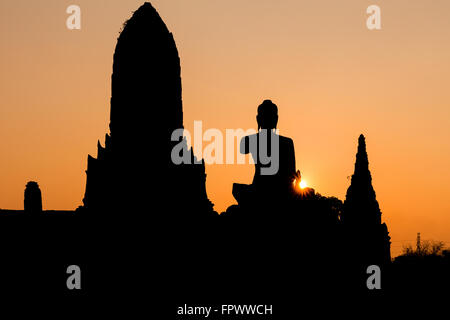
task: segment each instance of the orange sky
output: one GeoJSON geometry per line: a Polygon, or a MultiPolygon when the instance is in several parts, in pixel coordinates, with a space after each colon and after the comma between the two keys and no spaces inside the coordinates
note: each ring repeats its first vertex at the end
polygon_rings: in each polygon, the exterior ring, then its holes
{"type": "MultiPolygon", "coordinates": [[[[192,130],[194,120],[203,120],[203,128],[255,128],[256,106],[268,97],[279,106],[279,126],[281,134],[292,137],[296,148],[297,167],[311,186],[324,195],[335,195],[343,200],[353,170],[358,134],[366,134],[373,184],[392,238],[394,255],[420,231],[423,239],[450,241],[450,92],[448,88],[450,72],[450,38],[449,1],[398,0],[394,1],[334,0],[301,1],[297,0],[270,1],[266,0],[161,0],[152,2],[174,35],[181,56],[185,127],[192,130]],[[370,31],[365,27],[366,9],[371,3],[381,6],[382,31],[370,31]]],[[[23,208],[23,192],[27,180],[37,180],[42,188],[44,209],[73,209],[80,205],[84,192],[87,154],[96,155],[96,142],[108,131],[110,84],[113,52],[121,25],[143,2],[127,0],[50,0],[40,1],[2,0],[0,6],[0,207],[14,209],[23,208]],[[80,5],[82,12],[82,29],[71,31],[66,28],[66,8],[72,4],[80,5]]],[[[219,213],[234,201],[231,192],[232,182],[250,183],[253,173],[251,165],[207,166],[207,190],[219,213]]]]}

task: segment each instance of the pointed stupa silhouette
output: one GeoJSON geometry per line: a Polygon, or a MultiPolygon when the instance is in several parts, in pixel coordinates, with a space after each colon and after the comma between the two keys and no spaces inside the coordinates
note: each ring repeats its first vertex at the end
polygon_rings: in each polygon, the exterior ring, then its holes
{"type": "Polygon", "coordinates": [[[372,179],[369,167],[368,154],[367,154],[365,137],[361,134],[358,140],[358,150],[356,156],[355,169],[351,179],[351,184],[348,188],[342,216],[341,220],[350,237],[350,241],[358,248],[357,251],[361,255],[363,260],[380,263],[382,263],[390,261],[390,238],[388,234],[386,223],[381,223],[381,213],[374,189],[372,183],[372,179]]]}
{"type": "Polygon", "coordinates": [[[369,163],[366,148],[365,137],[361,134],[358,140],[358,150],[356,156],[355,168],[351,180],[351,184],[347,191],[346,198],[344,205],[346,209],[346,213],[343,217],[343,222],[354,223],[381,223],[381,213],[374,189],[372,183],[372,179],[369,167],[369,163]]]}

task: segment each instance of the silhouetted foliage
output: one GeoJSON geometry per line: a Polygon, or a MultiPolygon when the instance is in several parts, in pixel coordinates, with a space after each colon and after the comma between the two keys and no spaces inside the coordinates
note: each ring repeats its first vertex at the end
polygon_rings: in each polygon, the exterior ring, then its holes
{"type": "Polygon", "coordinates": [[[440,256],[444,255],[445,251],[445,243],[441,241],[422,241],[419,247],[414,248],[412,245],[408,245],[403,248],[403,252],[402,256],[422,257],[431,256],[440,256]]]}
{"type": "Polygon", "coordinates": [[[390,282],[392,287],[392,291],[399,291],[407,293],[425,293],[428,295],[432,295],[438,292],[445,292],[450,284],[450,251],[444,247],[444,243],[439,241],[422,241],[419,247],[405,246],[402,254],[394,259],[391,269],[390,282]]]}

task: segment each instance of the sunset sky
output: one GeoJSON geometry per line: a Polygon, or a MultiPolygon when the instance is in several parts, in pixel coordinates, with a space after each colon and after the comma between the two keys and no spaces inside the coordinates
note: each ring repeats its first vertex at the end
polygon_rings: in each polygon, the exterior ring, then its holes
{"type": "MultiPolygon", "coordinates": [[[[194,120],[203,120],[203,129],[256,128],[256,108],[265,99],[271,99],[279,106],[279,132],[294,139],[297,165],[308,184],[323,195],[344,199],[353,172],[359,134],[365,134],[375,192],[392,238],[392,251],[394,256],[400,252],[403,244],[414,243],[417,232],[421,232],[422,239],[446,241],[450,247],[450,75],[450,1],[398,0],[394,1],[336,0],[154,0],[153,4],[173,34],[180,54],[182,70],[184,125],[192,132],[194,120]],[[366,26],[366,8],[373,3],[381,7],[382,30],[369,31],[366,26]]],[[[104,135],[108,132],[112,57],[121,26],[143,2],[131,0],[45,0],[41,1],[1,0],[0,6],[0,209],[22,209],[25,184],[30,180],[38,181],[42,191],[44,209],[74,209],[83,203],[87,154],[96,155],[97,139],[104,143],[104,135]],[[81,7],[81,30],[68,30],[66,8],[73,3],[81,7]]],[[[219,213],[235,202],[231,193],[232,182],[250,183],[254,172],[252,165],[209,165],[207,169],[207,192],[219,213]]],[[[182,180],[177,187],[183,192],[182,180]]]]}

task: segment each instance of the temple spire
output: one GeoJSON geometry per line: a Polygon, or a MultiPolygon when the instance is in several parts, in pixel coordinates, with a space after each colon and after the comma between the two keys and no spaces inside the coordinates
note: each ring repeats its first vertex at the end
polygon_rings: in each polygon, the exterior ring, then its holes
{"type": "Polygon", "coordinates": [[[370,171],[365,139],[364,135],[360,134],[358,141],[358,148],[356,156],[355,168],[351,180],[351,184],[347,191],[345,203],[347,211],[343,218],[349,220],[345,222],[353,223],[357,221],[365,221],[367,222],[372,221],[381,222],[381,214],[378,203],[376,199],[376,195],[372,185],[372,180],[370,171]]]}
{"type": "Polygon", "coordinates": [[[351,180],[351,184],[347,190],[346,199],[344,203],[344,209],[341,218],[344,227],[348,233],[350,242],[357,242],[359,247],[357,252],[365,252],[365,257],[360,258],[368,261],[377,261],[386,262],[390,261],[390,238],[385,224],[381,222],[381,212],[372,183],[365,138],[361,133],[358,140],[358,148],[356,158],[354,173],[351,180]]]}
{"type": "Polygon", "coordinates": [[[371,174],[369,169],[369,165],[368,156],[366,149],[366,144],[364,135],[360,134],[358,141],[358,150],[356,155],[356,159],[354,173],[352,176],[352,185],[360,185],[366,187],[368,187],[363,189],[369,191],[367,192],[373,191],[371,174]]]}

